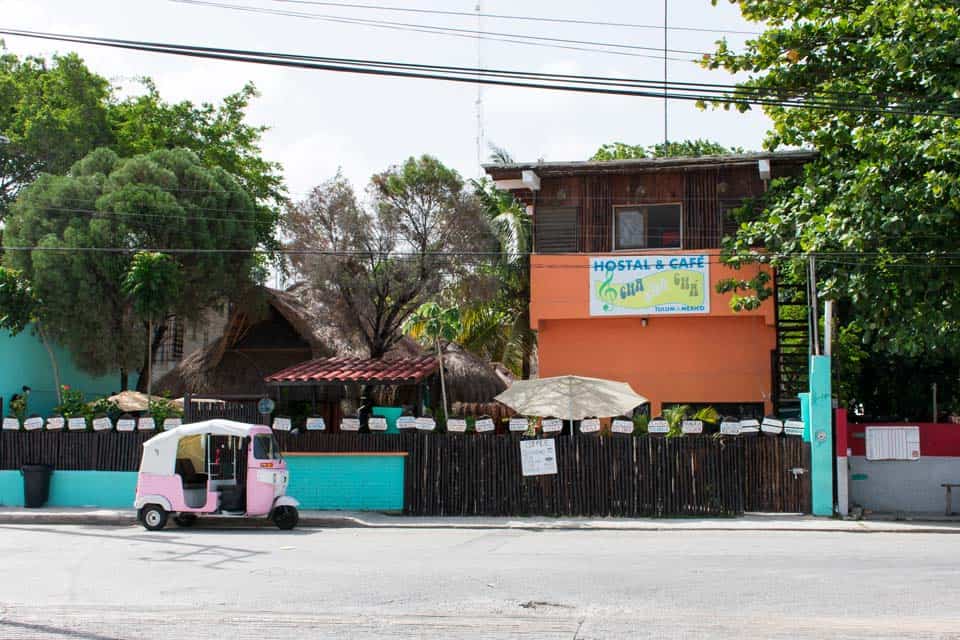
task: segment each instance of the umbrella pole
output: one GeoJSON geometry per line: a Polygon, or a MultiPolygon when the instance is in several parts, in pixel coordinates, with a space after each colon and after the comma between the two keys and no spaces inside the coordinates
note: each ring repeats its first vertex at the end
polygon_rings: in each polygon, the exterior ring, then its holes
{"type": "Polygon", "coordinates": [[[572,388],[572,384],[568,384],[568,392],[569,410],[568,415],[570,419],[570,434],[571,442],[574,438],[574,431],[575,429],[573,415],[573,401],[572,388]]]}

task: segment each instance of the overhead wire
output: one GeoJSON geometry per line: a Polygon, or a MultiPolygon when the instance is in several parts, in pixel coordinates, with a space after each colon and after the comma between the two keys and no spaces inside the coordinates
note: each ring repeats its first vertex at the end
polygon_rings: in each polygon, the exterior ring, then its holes
{"type": "MultiPolygon", "coordinates": [[[[230,49],[80,36],[9,29],[0,29],[0,34],[28,37],[174,55],[298,68],[394,77],[426,79],[475,84],[553,90],[610,95],[664,98],[663,81],[655,84],[661,88],[655,91],[641,91],[629,86],[620,87],[611,82],[587,84],[547,84],[535,74],[520,72],[491,72],[481,69],[455,68],[455,72],[433,73],[406,66],[402,63],[374,61],[372,65],[359,64],[343,61],[336,63],[317,63],[309,61],[311,57],[267,52],[247,52],[230,49]],[[384,68],[376,65],[388,65],[396,68],[384,68]],[[502,77],[489,77],[498,73],[502,77]]],[[[695,101],[712,101],[738,105],[757,105],[791,107],[803,107],[812,109],[872,113],[957,117],[960,112],[936,109],[945,102],[931,103],[932,109],[925,111],[917,111],[925,103],[920,103],[909,108],[897,105],[887,106],[877,103],[875,98],[871,103],[854,104],[836,101],[795,97],[790,99],[769,98],[732,86],[732,94],[717,94],[709,84],[698,89],[698,83],[667,83],[676,90],[666,95],[669,99],[695,101]],[[686,92],[680,92],[677,87],[683,87],[686,92]]],[[[654,81],[638,80],[633,83],[646,83],[654,81]]]]}

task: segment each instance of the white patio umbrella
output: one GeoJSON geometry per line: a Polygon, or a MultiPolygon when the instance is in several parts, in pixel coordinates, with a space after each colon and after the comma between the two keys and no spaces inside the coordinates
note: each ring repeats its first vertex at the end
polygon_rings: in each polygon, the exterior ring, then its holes
{"type": "MultiPolygon", "coordinates": [[[[108,400],[116,402],[120,410],[126,412],[138,412],[147,411],[149,400],[161,400],[166,399],[160,396],[148,396],[147,394],[136,391],[128,390],[119,393],[109,397],[108,400]]],[[[183,409],[183,403],[182,399],[170,400],[175,407],[181,410],[183,409]]],[[[95,401],[88,404],[94,404],[95,401]]]]}
{"type": "Polygon", "coordinates": [[[523,415],[544,417],[548,416],[569,420],[581,420],[587,417],[609,417],[619,415],[648,402],[647,398],[636,393],[627,383],[602,379],[568,375],[564,376],[515,381],[507,390],[494,398],[523,415]]]}

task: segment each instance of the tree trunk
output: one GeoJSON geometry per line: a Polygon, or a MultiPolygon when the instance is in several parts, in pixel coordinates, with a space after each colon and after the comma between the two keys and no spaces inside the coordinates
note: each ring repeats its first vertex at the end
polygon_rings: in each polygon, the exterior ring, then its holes
{"type": "Polygon", "coordinates": [[[443,361],[443,354],[440,347],[440,342],[437,338],[436,344],[441,384],[442,400],[444,412],[444,420],[446,420],[449,414],[449,410],[445,386],[445,379],[443,361]]]}
{"type": "Polygon", "coordinates": [[[148,401],[152,393],[152,364],[153,342],[152,338],[153,336],[153,325],[152,320],[148,320],[148,330],[147,334],[148,338],[147,371],[147,389],[148,401]]]}
{"type": "Polygon", "coordinates": [[[51,345],[44,332],[42,327],[38,322],[37,327],[38,334],[48,354],[50,360],[52,373],[54,379],[57,401],[58,405],[62,404],[62,385],[58,363],[51,345]]]}

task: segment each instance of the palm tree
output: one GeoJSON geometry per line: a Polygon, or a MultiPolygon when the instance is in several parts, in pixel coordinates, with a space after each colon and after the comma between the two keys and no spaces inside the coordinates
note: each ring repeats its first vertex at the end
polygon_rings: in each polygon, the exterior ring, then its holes
{"type": "Polygon", "coordinates": [[[447,400],[443,362],[443,354],[440,341],[452,342],[461,331],[460,314],[456,307],[444,308],[433,302],[429,302],[420,306],[408,319],[404,326],[404,331],[412,337],[432,343],[436,349],[440,373],[442,398],[445,420],[449,415],[449,408],[447,400]]]}
{"type": "MultiPolygon", "coordinates": [[[[467,306],[462,315],[463,330],[457,341],[466,348],[493,361],[500,361],[524,379],[530,376],[530,366],[536,341],[529,324],[530,273],[529,254],[532,244],[532,227],[530,218],[522,204],[517,202],[510,193],[498,190],[490,180],[485,179],[472,181],[475,194],[482,206],[496,242],[492,260],[482,268],[483,275],[492,278],[496,286],[496,292],[488,298],[467,306]]],[[[492,159],[499,161],[509,161],[509,155],[500,149],[492,159]]]]}

